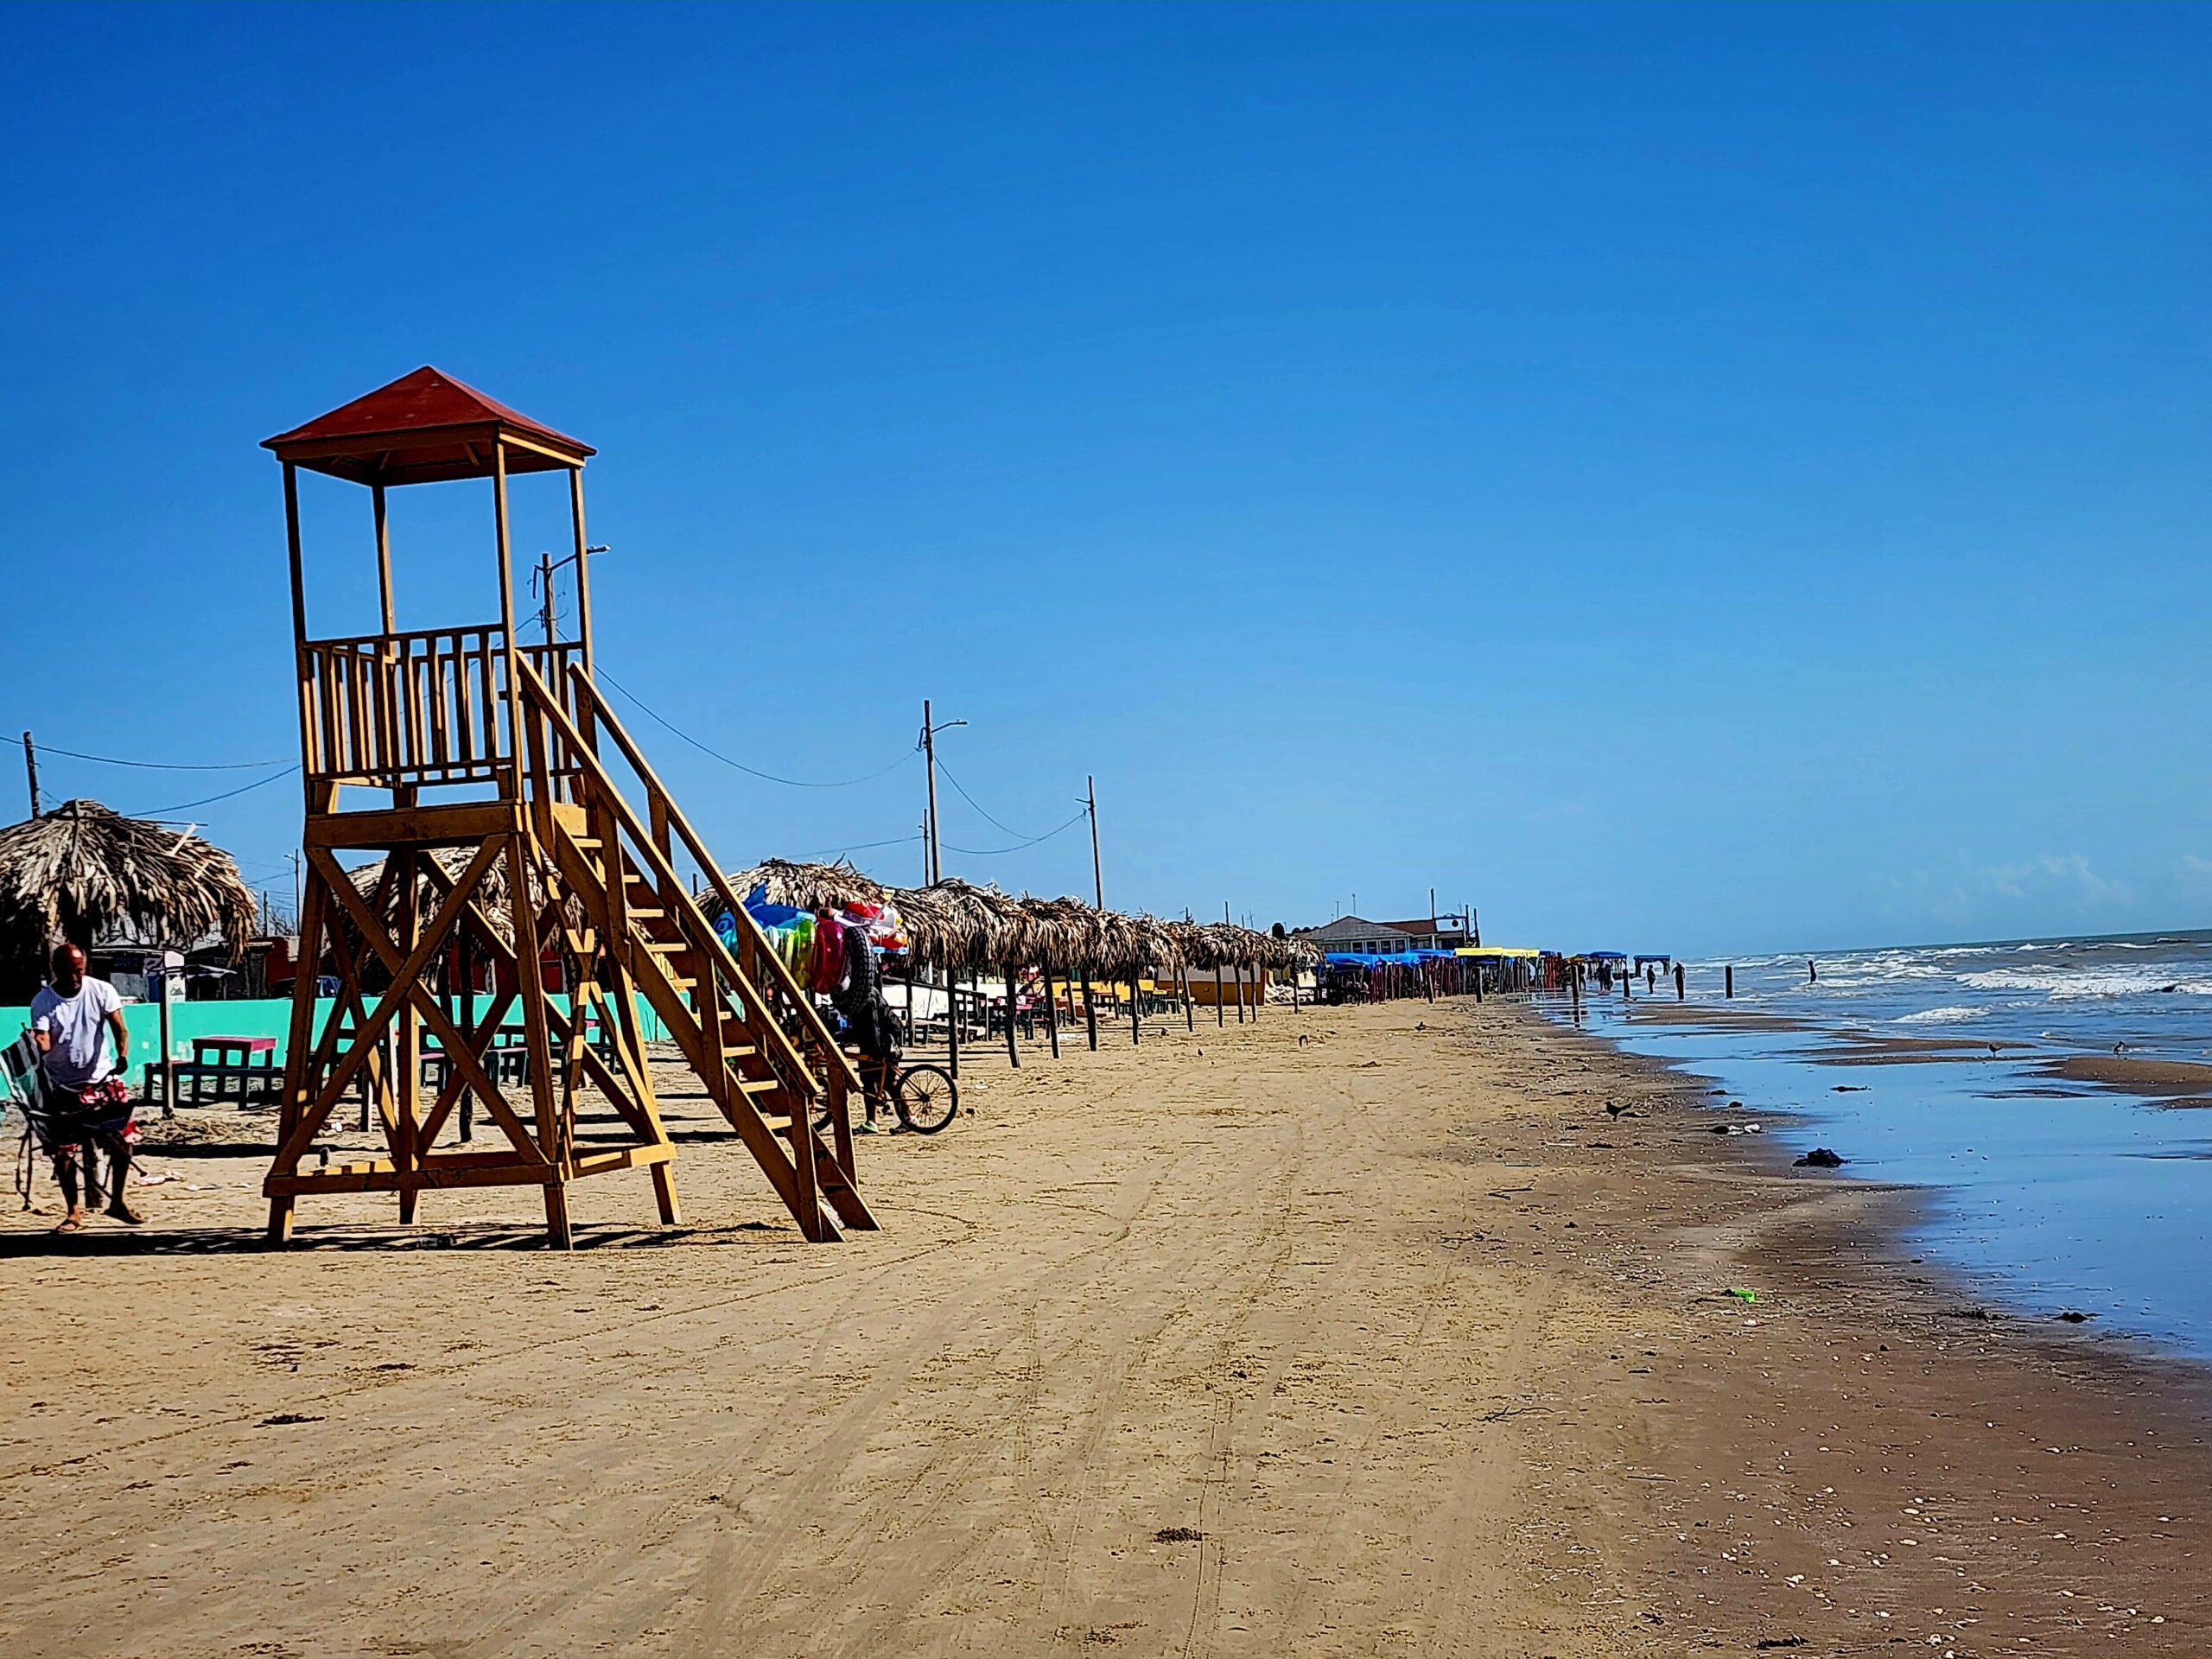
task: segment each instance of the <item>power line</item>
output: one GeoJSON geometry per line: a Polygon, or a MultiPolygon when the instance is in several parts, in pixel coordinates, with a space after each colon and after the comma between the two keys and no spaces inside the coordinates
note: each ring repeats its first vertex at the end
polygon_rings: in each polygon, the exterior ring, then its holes
{"type": "MultiPolygon", "coordinates": [[[[965,789],[940,756],[938,761],[938,766],[964,799],[988,821],[1005,833],[1020,838],[1024,833],[1007,825],[984,809],[965,789]]],[[[1051,835],[1059,833],[1057,830],[1039,836],[1030,837],[1021,842],[1025,846],[1046,838],[1051,835]]]]}
{"type": "Polygon", "coordinates": [[[650,718],[684,742],[724,765],[752,777],[785,786],[819,789],[845,788],[878,779],[910,761],[915,751],[910,750],[888,765],[864,776],[836,781],[810,781],[782,777],[747,765],[718,752],[674,725],[637,696],[601,665],[594,665],[594,676],[604,678],[650,718]]]}
{"type": "Polygon", "coordinates": [[[93,763],[138,769],[168,771],[225,771],[255,770],[283,764],[276,760],[242,763],[188,764],[162,763],[98,756],[35,743],[34,747],[39,753],[61,756],[93,763]]]}
{"type": "Polygon", "coordinates": [[[160,820],[165,815],[217,803],[264,786],[300,771],[300,763],[294,763],[281,772],[276,772],[236,789],[209,797],[126,815],[143,819],[160,820]]]}
{"type": "MultiPolygon", "coordinates": [[[[1053,838],[1087,817],[1087,810],[1043,835],[1020,841],[1011,846],[989,849],[961,848],[947,845],[947,849],[970,856],[997,856],[1020,850],[1053,838]]],[[[801,858],[814,858],[827,854],[841,854],[912,843],[924,838],[918,835],[908,835],[883,840],[815,849],[796,855],[801,858]]]]}
{"type": "Polygon", "coordinates": [[[842,854],[910,843],[923,838],[918,835],[909,835],[884,840],[814,849],[797,855],[803,859],[810,859],[827,854],[842,854]]]}
{"type": "Polygon", "coordinates": [[[1087,807],[1056,828],[1039,836],[1017,842],[1014,845],[995,849],[967,849],[946,844],[949,849],[971,856],[995,856],[1024,849],[1055,837],[1085,819],[1088,815],[1087,807]]]}

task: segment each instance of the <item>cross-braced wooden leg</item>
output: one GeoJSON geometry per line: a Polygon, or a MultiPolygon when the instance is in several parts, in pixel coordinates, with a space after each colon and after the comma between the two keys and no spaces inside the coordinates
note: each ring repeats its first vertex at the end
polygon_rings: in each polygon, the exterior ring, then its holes
{"type": "Polygon", "coordinates": [[[564,1183],[556,1181],[547,1183],[543,1189],[549,1240],[552,1247],[565,1251],[574,1248],[564,1183]]]}
{"type": "Polygon", "coordinates": [[[651,1174],[660,1219],[664,1225],[677,1226],[682,1224],[681,1208],[669,1166],[664,1163],[651,1166],[651,1174]]]}

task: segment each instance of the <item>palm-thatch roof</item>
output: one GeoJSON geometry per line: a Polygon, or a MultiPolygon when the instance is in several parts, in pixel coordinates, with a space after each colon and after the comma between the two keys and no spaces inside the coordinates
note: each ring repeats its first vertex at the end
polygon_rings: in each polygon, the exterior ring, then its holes
{"type": "Polygon", "coordinates": [[[742,900],[757,887],[764,889],[768,902],[810,911],[824,902],[839,907],[861,903],[880,906],[891,901],[888,890],[848,863],[822,864],[771,859],[749,868],[729,873],[727,879],[732,891],[742,900]]]}
{"type": "MultiPolygon", "coordinates": [[[[475,888],[475,901],[503,944],[512,945],[513,933],[506,860],[495,858],[475,888]]],[[[443,902],[445,890],[425,876],[418,876],[414,886],[417,926],[427,926],[443,902]]],[[[459,880],[474,856],[477,849],[461,847],[429,849],[425,855],[435,860],[449,881],[459,880]]],[[[379,859],[346,871],[347,878],[357,892],[373,903],[384,877],[386,860],[379,859]]],[[[387,895],[380,912],[386,922],[395,922],[400,914],[401,897],[396,891],[387,895]]],[[[543,907],[543,883],[534,869],[531,876],[532,901],[543,907]]],[[[331,947],[326,938],[325,951],[331,947]]]]}
{"type": "Polygon", "coordinates": [[[976,972],[1027,965],[1031,925],[1020,903],[993,886],[978,886],[949,876],[924,887],[889,889],[890,899],[899,910],[918,959],[950,969],[976,972]]]}
{"type": "Polygon", "coordinates": [[[259,906],[230,855],[188,831],[121,815],[95,800],[72,799],[41,816],[0,830],[0,946],[12,960],[37,962],[51,945],[65,938],[84,944],[120,931],[175,948],[220,935],[235,960],[252,931],[259,906]]]}

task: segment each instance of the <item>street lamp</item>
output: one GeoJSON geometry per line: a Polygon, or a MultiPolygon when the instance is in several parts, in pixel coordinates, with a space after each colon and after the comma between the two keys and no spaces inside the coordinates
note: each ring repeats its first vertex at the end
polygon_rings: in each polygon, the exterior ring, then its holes
{"type": "Polygon", "coordinates": [[[606,553],[611,550],[607,544],[585,546],[580,553],[571,553],[556,560],[549,552],[541,554],[540,563],[532,580],[541,594],[541,616],[545,644],[550,646],[556,643],[556,613],[553,581],[556,573],[563,566],[572,563],[578,564],[580,580],[582,574],[581,560],[584,555],[606,553]]]}

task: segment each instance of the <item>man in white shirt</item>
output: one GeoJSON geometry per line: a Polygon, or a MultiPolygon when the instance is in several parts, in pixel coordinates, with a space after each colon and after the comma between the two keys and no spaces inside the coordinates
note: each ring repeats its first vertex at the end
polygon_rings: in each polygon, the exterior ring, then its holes
{"type": "Polygon", "coordinates": [[[128,1204],[126,1186],[130,1165],[128,1137],[132,1111],[124,1077],[130,1039],[119,998],[111,985],[86,975],[85,955],[75,944],[62,944],[52,953],[50,981],[30,1002],[31,1030],[52,1094],[56,1175],[69,1209],[57,1232],[75,1233],[85,1225],[84,1198],[98,1194],[96,1151],[108,1154],[108,1214],[135,1225],[145,1218],[128,1204]],[[81,1153],[83,1189],[79,1181],[81,1153]]]}

